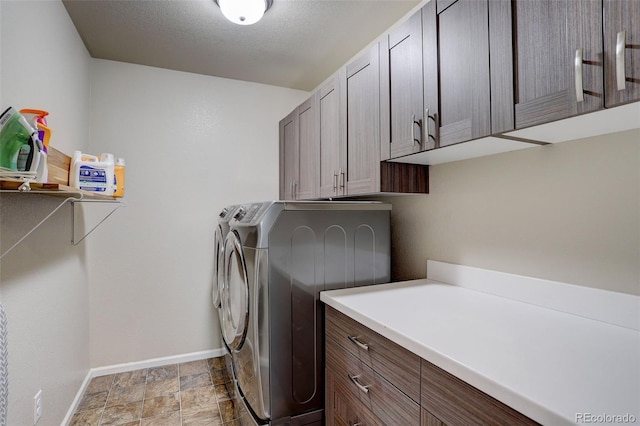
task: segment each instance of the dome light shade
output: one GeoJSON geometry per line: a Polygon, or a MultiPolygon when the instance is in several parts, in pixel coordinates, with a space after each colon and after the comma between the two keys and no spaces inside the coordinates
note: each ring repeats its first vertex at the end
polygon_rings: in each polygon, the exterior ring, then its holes
{"type": "Polygon", "coordinates": [[[215,0],[225,17],[232,22],[241,25],[250,25],[259,21],[272,4],[272,0],[215,0]]]}

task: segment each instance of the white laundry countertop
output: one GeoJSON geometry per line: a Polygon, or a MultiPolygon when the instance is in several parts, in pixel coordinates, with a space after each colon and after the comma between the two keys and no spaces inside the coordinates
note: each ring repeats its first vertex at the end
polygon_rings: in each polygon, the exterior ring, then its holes
{"type": "Polygon", "coordinates": [[[322,292],[320,300],[380,334],[544,425],[595,423],[640,423],[640,334],[637,330],[462,287],[426,279],[322,292]]]}

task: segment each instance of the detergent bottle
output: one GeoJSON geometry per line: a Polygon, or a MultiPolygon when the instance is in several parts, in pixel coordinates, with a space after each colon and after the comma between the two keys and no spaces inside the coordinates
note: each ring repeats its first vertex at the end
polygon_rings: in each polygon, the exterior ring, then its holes
{"type": "Polygon", "coordinates": [[[114,181],[115,187],[114,197],[124,197],[125,189],[125,162],[124,158],[118,158],[115,163],[114,171],[115,173],[114,181]]]}
{"type": "Polygon", "coordinates": [[[35,109],[21,109],[20,112],[27,120],[31,124],[34,129],[37,129],[38,135],[39,140],[43,143],[44,151],[47,152],[51,136],[51,129],[48,127],[46,117],[50,113],[47,111],[35,109]]]}
{"type": "Polygon", "coordinates": [[[100,158],[80,151],[74,151],[71,162],[69,182],[71,186],[82,190],[100,193],[102,195],[112,196],[114,191],[114,163],[112,154],[102,154],[100,158]]]}

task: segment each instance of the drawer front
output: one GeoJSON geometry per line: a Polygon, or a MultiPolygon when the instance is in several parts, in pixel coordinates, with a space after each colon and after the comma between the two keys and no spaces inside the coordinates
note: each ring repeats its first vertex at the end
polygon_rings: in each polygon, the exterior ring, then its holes
{"type": "Polygon", "coordinates": [[[334,374],[334,383],[346,392],[349,397],[359,400],[365,407],[385,424],[390,425],[418,425],[420,421],[420,408],[418,404],[366,365],[347,350],[332,339],[326,338],[326,363],[328,373],[334,374]]]}
{"type": "Polygon", "coordinates": [[[446,426],[441,421],[426,410],[422,408],[421,426],[446,426]]]}
{"type": "Polygon", "coordinates": [[[420,358],[416,355],[354,320],[339,312],[329,306],[325,306],[326,310],[326,335],[361,360],[369,367],[386,379],[416,402],[420,400],[420,358]]]}
{"type": "Polygon", "coordinates": [[[456,425],[485,424],[510,426],[517,425],[536,425],[539,424],[465,382],[450,374],[427,361],[422,360],[422,373],[421,406],[446,424],[451,426],[456,425]]]}
{"type": "Polygon", "coordinates": [[[340,383],[336,383],[335,376],[331,370],[326,370],[326,422],[327,426],[351,426],[355,425],[364,426],[384,426],[384,423],[374,415],[348,390],[343,387],[340,383]]]}

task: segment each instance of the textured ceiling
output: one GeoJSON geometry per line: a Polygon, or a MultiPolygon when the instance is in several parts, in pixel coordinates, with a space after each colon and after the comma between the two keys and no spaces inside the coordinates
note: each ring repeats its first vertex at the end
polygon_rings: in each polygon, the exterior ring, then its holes
{"type": "Polygon", "coordinates": [[[261,83],[308,91],[312,90],[356,54],[419,4],[418,0],[276,0],[259,23],[249,26],[240,26],[226,21],[214,0],[63,0],[64,5],[92,57],[261,83]]]}

